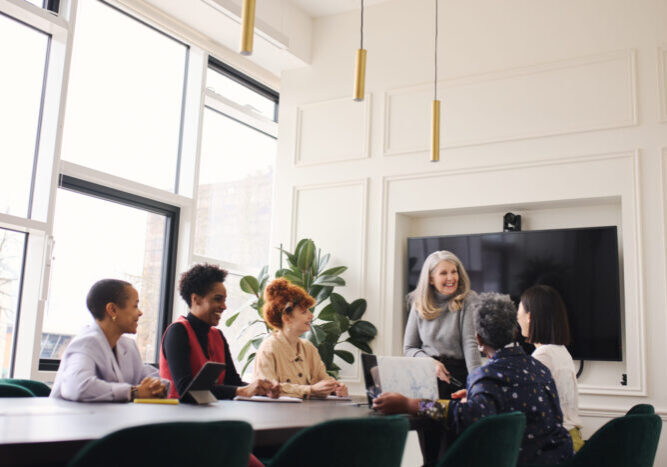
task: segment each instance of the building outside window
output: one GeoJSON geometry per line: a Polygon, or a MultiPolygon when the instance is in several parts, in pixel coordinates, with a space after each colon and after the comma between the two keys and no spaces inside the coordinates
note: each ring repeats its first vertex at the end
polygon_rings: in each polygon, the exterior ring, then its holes
{"type": "Polygon", "coordinates": [[[159,340],[171,317],[175,271],[175,245],[179,208],[174,206],[159,207],[161,203],[134,194],[137,186],[172,193],[177,191],[180,164],[181,134],[188,53],[188,46],[106,3],[99,1],[78,2],[61,156],[66,169],[93,174],[96,183],[87,183],[74,177],[65,177],[56,194],[53,234],[54,244],[49,295],[43,316],[40,361],[41,369],[54,369],[68,343],[92,318],[85,305],[86,294],[92,284],[103,278],[117,278],[131,283],[139,292],[142,315],[136,338],[142,357],[149,362],[157,362],[159,340]]]}
{"type": "Polygon", "coordinates": [[[0,174],[0,375],[50,380],[68,343],[92,318],[85,305],[86,293],[95,281],[109,276],[129,281],[139,290],[142,315],[136,341],[146,362],[156,362],[162,332],[185,306],[175,302],[178,274],[196,262],[214,262],[228,270],[228,317],[237,311],[243,312],[232,328],[224,328],[236,357],[241,343],[241,328],[255,317],[247,306],[251,298],[239,289],[240,277],[257,273],[269,260],[277,128],[278,93],[208,56],[205,50],[186,43],[147,20],[130,15],[115,2],[96,0],[66,2],[62,13],[58,0],[28,0],[0,7],[0,59],[6,66],[0,77],[0,128],[11,128],[0,141],[3,169],[0,174]]]}
{"type": "Polygon", "coordinates": [[[220,326],[227,336],[234,358],[253,330],[245,327],[257,317],[248,305],[252,298],[240,289],[239,283],[244,274],[256,275],[269,259],[277,127],[276,119],[278,95],[231,71],[213,59],[206,75],[206,102],[202,132],[194,254],[202,261],[215,262],[230,272],[226,282],[228,292],[227,309],[220,326]],[[224,322],[239,311],[239,317],[230,328],[224,327],[224,322]]]}

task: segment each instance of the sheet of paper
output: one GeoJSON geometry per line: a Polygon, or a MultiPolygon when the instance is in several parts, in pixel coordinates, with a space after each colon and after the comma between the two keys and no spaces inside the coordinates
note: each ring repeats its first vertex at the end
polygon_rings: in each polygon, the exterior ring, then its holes
{"type": "Polygon", "coordinates": [[[325,399],[330,400],[347,401],[351,401],[351,397],[349,396],[342,396],[330,395],[325,399]]]}
{"type": "Polygon", "coordinates": [[[301,398],[286,396],[281,396],[278,398],[273,398],[266,396],[256,396],[249,397],[237,396],[233,400],[245,401],[266,402],[298,403],[304,402],[301,398]]]}

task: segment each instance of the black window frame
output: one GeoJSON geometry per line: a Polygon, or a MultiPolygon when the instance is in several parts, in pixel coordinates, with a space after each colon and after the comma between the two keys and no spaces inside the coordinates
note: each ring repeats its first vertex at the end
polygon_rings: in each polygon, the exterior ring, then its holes
{"type": "Polygon", "coordinates": [[[237,70],[212,56],[209,56],[208,67],[261,95],[274,102],[275,104],[273,121],[277,123],[278,121],[279,93],[256,80],[242,73],[237,70]]]}
{"type": "Polygon", "coordinates": [[[0,227],[1,230],[22,234],[24,235],[21,268],[18,279],[19,283],[17,292],[18,296],[15,314],[10,352],[11,352],[9,363],[9,377],[13,378],[14,374],[16,357],[16,348],[18,340],[18,335],[20,323],[20,318],[22,306],[22,302],[25,274],[26,259],[28,251],[29,232],[27,232],[5,227],[0,227]]]}
{"type": "MultiPolygon", "coordinates": [[[[178,235],[180,216],[180,207],[175,206],[148,198],[70,176],[60,174],[58,187],[77,193],[162,215],[166,217],[166,222],[163,254],[162,281],[160,289],[160,299],[159,303],[157,340],[155,348],[155,361],[145,363],[156,364],[160,347],[159,342],[171,321],[174,294],[178,245],[178,235]]],[[[45,359],[39,358],[39,371],[58,371],[60,359],[45,359]]]]}

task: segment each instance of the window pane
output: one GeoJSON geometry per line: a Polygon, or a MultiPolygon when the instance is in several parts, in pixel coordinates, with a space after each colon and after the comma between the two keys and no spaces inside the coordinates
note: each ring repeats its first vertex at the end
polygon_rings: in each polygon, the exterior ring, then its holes
{"type": "Polygon", "coordinates": [[[89,0],[79,2],[75,32],[62,152],[63,159],[101,171],[162,189],[175,191],[187,47],[101,2],[89,0]]]}
{"type": "Polygon", "coordinates": [[[275,139],[206,107],[203,127],[196,226],[195,253],[243,266],[243,270],[259,268],[268,262],[273,177],[275,161],[276,143],[275,139]]]}
{"type": "Polygon", "coordinates": [[[0,378],[10,377],[10,372],[16,316],[19,300],[20,283],[22,272],[24,248],[26,238],[25,234],[4,229],[0,229],[0,378]]]}
{"type": "Polygon", "coordinates": [[[164,252],[164,240],[167,220],[165,216],[64,189],[58,189],[54,228],[55,245],[53,266],[49,297],[44,319],[40,358],[60,358],[69,339],[80,331],[81,327],[93,319],[85,304],[86,295],[93,283],[104,278],[114,278],[128,281],[139,291],[140,307],[143,313],[136,338],[142,357],[147,361],[155,361],[164,252]]]}
{"type": "MultiPolygon", "coordinates": [[[[249,339],[254,337],[261,333],[266,331],[266,327],[261,323],[250,324],[253,320],[261,319],[256,310],[249,306],[253,302],[254,297],[242,291],[240,287],[240,280],[244,276],[230,273],[225,280],[225,284],[227,292],[227,297],[226,304],[227,308],[218,327],[222,330],[230,346],[230,350],[237,370],[240,374],[246,361],[239,362],[237,357],[241,349],[249,339]],[[230,327],[226,326],[225,322],[237,312],[240,312],[239,316],[230,327]]],[[[246,356],[256,350],[252,348],[247,352],[246,356]]],[[[252,372],[252,363],[248,370],[252,372]]]]}
{"type": "Polygon", "coordinates": [[[23,217],[28,216],[28,211],[38,129],[47,50],[49,37],[38,31],[0,14],[0,61],[2,68],[0,75],[0,128],[11,131],[3,131],[0,140],[0,157],[3,161],[0,173],[0,212],[23,217]]]}
{"type": "Polygon", "coordinates": [[[207,73],[206,84],[207,88],[218,94],[239,104],[271,120],[275,120],[275,115],[276,103],[272,100],[233,80],[221,73],[208,67],[207,73]]]}

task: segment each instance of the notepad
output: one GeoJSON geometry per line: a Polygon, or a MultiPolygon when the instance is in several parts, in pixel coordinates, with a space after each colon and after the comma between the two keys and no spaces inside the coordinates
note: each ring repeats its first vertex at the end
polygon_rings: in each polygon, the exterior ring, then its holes
{"type": "Polygon", "coordinates": [[[157,404],[178,405],[180,400],[172,398],[169,399],[165,398],[138,398],[134,399],[134,403],[139,404],[157,404]]]}
{"type": "Polygon", "coordinates": [[[300,398],[288,396],[281,396],[278,398],[273,398],[266,396],[261,396],[257,395],[252,397],[236,396],[233,400],[240,401],[270,402],[291,403],[300,403],[304,401],[300,398]]]}

